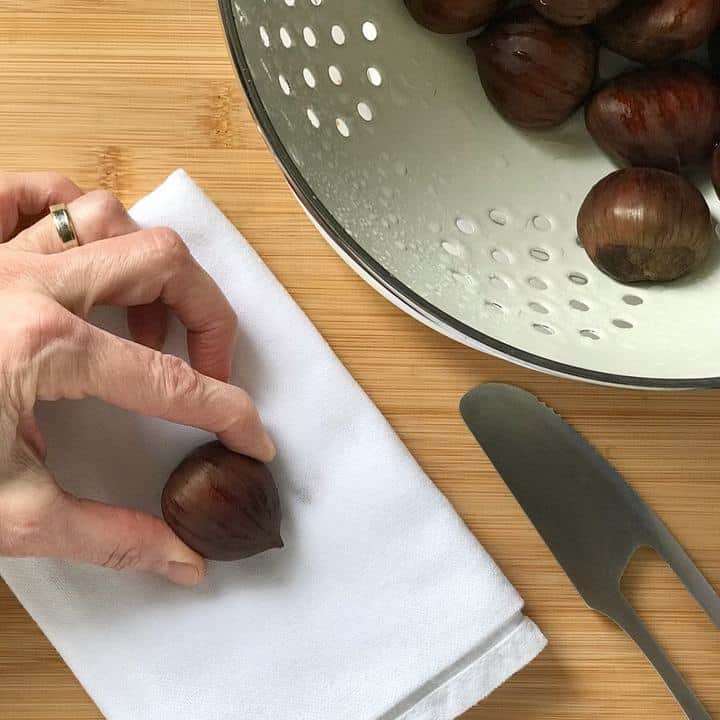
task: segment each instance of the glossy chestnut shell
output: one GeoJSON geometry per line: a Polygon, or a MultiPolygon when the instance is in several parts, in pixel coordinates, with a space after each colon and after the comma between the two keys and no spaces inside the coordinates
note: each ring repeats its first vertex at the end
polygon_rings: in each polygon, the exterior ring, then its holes
{"type": "Polygon", "coordinates": [[[506,5],[509,0],[405,0],[405,4],[416,21],[428,29],[438,33],[451,34],[469,32],[478,29],[484,25],[506,5]]]}
{"type": "Polygon", "coordinates": [[[628,168],[616,172],[603,179],[590,191],[579,212],[577,228],[579,238],[592,261],[604,272],[623,283],[669,281],[677,279],[699,267],[707,257],[713,241],[713,229],[709,209],[704,198],[697,188],[679,175],[656,169],[628,168]]]}
{"type": "Polygon", "coordinates": [[[597,30],[603,44],[612,50],[630,59],[645,63],[652,63],[674,58],[702,44],[720,22],[720,3],[716,0],[625,0],[618,8],[598,21],[597,30]]]}
{"type": "Polygon", "coordinates": [[[563,28],[551,22],[527,5],[511,10],[493,20],[479,36],[470,39],[468,43],[475,54],[481,81],[488,98],[504,118],[516,125],[526,128],[549,128],[564,123],[583,102],[592,89],[597,68],[597,46],[588,33],[582,28],[563,28]]]}
{"type": "Polygon", "coordinates": [[[555,23],[566,26],[579,26],[593,23],[600,17],[608,13],[617,7],[622,0],[533,0],[533,4],[537,11],[555,23]]]}
{"type": "Polygon", "coordinates": [[[601,147],[620,161],[638,166],[656,167],[672,171],[707,160],[720,136],[720,88],[709,74],[697,64],[682,60],[668,65],[632,71],[611,81],[592,98],[586,109],[586,122],[588,130],[601,147]]]}
{"type": "Polygon", "coordinates": [[[280,533],[281,515],[278,491],[269,469],[257,460],[232,452],[217,441],[200,447],[186,457],[172,473],[163,491],[161,504],[164,518],[173,531],[190,547],[207,559],[227,561],[241,559],[283,546],[280,533]]]}

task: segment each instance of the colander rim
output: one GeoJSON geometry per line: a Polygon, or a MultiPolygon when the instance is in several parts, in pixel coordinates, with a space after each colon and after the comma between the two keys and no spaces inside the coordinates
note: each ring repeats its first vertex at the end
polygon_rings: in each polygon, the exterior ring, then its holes
{"type": "Polygon", "coordinates": [[[235,0],[217,0],[229,53],[259,131],[299,201],[326,238],[353,269],[368,275],[381,293],[438,332],[476,350],[488,352],[514,363],[543,372],[597,384],[642,389],[711,389],[720,387],[720,377],[694,378],[659,378],[618,374],[593,370],[559,362],[518,348],[467,325],[420,296],[391,273],[358,244],[316,195],[293,160],[276,131],[255,84],[238,32],[232,7],[235,0]]]}

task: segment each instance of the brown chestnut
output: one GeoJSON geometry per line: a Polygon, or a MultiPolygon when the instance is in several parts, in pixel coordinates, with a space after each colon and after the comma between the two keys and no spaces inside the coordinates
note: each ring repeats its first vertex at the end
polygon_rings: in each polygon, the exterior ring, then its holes
{"type": "Polygon", "coordinates": [[[682,60],[663,67],[641,69],[630,72],[611,81],[592,98],[586,109],[586,122],[588,130],[602,148],[620,160],[633,165],[655,167],[678,172],[682,167],[705,161],[720,137],[720,88],[706,71],[696,64],[682,60]]]}
{"type": "Polygon", "coordinates": [[[562,28],[550,22],[531,7],[527,6],[511,10],[493,20],[479,36],[469,39],[468,44],[475,53],[480,77],[487,96],[503,117],[512,123],[525,128],[547,128],[559,125],[569,118],[591,91],[597,68],[597,46],[588,33],[581,28],[562,28]]]}
{"type": "Polygon", "coordinates": [[[405,4],[417,22],[430,30],[438,33],[449,34],[461,33],[476,30],[485,25],[509,0],[405,0],[405,4]]]}
{"type": "Polygon", "coordinates": [[[188,455],[172,473],[162,493],[162,513],[169,526],[187,545],[207,559],[228,561],[246,558],[283,545],[280,533],[281,513],[277,487],[268,468],[257,460],[232,452],[217,441],[200,447],[188,455]]]}
{"type": "Polygon", "coordinates": [[[617,171],[602,180],[590,191],[579,212],[577,227],[579,238],[592,261],[604,272],[624,284],[645,281],[672,281],[701,266],[710,251],[713,238],[711,216],[706,201],[697,188],[681,176],[658,169],[629,168],[617,171]]]}
{"type": "Polygon", "coordinates": [[[720,3],[716,0],[626,0],[618,8],[598,21],[597,30],[603,44],[613,51],[638,62],[651,63],[674,58],[702,44],[720,22],[720,3]]]}
{"type": "Polygon", "coordinates": [[[592,23],[602,16],[616,8],[622,0],[533,0],[534,7],[543,15],[555,23],[566,26],[579,26],[592,23]]]}

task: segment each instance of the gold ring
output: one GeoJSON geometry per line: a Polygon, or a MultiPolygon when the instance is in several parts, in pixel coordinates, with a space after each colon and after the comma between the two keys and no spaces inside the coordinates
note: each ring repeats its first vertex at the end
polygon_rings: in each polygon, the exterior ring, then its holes
{"type": "Polygon", "coordinates": [[[49,211],[58,235],[62,243],[62,249],[65,250],[77,247],[79,244],[77,234],[66,204],[51,205],[49,211]]]}

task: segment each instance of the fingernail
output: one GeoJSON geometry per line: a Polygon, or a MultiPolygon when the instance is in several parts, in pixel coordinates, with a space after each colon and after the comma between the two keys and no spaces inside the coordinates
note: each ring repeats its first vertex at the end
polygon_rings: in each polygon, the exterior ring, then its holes
{"type": "Polygon", "coordinates": [[[176,584],[188,587],[193,587],[198,585],[201,580],[201,575],[197,568],[193,565],[186,563],[171,561],[167,563],[164,574],[167,579],[176,584]]]}
{"type": "Polygon", "coordinates": [[[268,462],[273,460],[276,456],[277,452],[276,448],[269,434],[265,432],[263,437],[263,441],[265,448],[265,453],[268,458],[268,462]]]}

